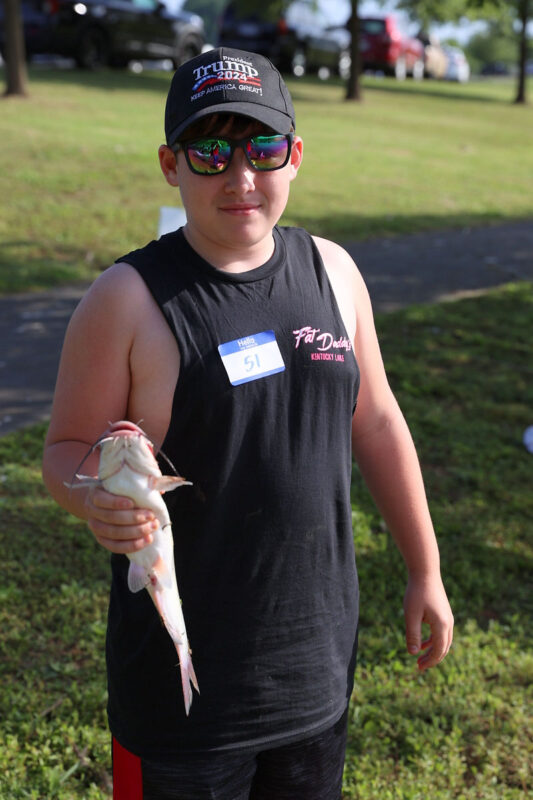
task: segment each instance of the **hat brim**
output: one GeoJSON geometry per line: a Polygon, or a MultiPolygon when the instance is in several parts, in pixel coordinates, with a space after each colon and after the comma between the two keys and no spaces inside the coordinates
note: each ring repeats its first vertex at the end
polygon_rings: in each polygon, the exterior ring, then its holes
{"type": "Polygon", "coordinates": [[[281,134],[289,134],[293,126],[293,122],[289,115],[259,104],[247,102],[224,102],[199,110],[191,115],[178,126],[173,129],[167,140],[168,145],[174,144],[184,131],[194,123],[203,118],[215,114],[236,114],[249,118],[267,125],[275,132],[281,134]]]}

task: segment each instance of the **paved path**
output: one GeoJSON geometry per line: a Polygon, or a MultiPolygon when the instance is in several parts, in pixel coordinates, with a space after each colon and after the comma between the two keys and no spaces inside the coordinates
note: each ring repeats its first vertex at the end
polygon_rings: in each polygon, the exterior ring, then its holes
{"type": "MultiPolygon", "coordinates": [[[[362,242],[345,245],[358,264],[367,282],[375,311],[383,312],[413,304],[438,302],[444,299],[451,299],[516,280],[533,280],[533,220],[500,226],[436,233],[428,233],[362,242]]],[[[60,288],[51,292],[11,295],[0,299],[0,435],[49,416],[60,350],[68,321],[86,286],[60,288]]]]}
{"type": "Polygon", "coordinates": [[[355,243],[346,247],[356,261],[364,276],[376,311],[388,311],[414,304],[435,303],[517,280],[533,280],[533,220],[505,225],[435,233],[427,233],[355,243]]]}

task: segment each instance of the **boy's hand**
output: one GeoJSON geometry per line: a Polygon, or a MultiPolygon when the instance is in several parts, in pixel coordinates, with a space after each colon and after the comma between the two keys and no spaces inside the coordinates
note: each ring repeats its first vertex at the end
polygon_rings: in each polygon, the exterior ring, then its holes
{"type": "Polygon", "coordinates": [[[152,533],[159,525],[152,511],[144,509],[135,508],[131,499],[110,493],[101,488],[97,487],[91,489],[86,495],[85,506],[87,513],[87,522],[97,541],[104,547],[113,553],[122,554],[132,553],[141,549],[153,541],[152,533]]]}
{"type": "Polygon", "coordinates": [[[424,670],[437,664],[447,655],[452,643],[454,622],[452,612],[440,576],[429,578],[417,578],[410,575],[404,599],[404,607],[407,649],[412,654],[417,654],[420,650],[425,651],[417,660],[419,670],[424,670]],[[431,629],[430,637],[421,643],[421,631],[422,623],[427,623],[431,629]]]}

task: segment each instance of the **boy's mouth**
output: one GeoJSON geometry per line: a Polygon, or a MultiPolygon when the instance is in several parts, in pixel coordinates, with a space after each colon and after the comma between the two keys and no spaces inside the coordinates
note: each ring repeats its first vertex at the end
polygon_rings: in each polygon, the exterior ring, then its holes
{"type": "Polygon", "coordinates": [[[239,215],[249,215],[255,212],[260,208],[260,204],[248,203],[234,203],[220,207],[222,212],[232,214],[239,215]]]}

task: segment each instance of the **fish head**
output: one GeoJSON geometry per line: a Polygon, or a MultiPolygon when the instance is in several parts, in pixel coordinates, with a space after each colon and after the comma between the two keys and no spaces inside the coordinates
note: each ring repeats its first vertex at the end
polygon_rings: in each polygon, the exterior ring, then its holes
{"type": "Polygon", "coordinates": [[[153,456],[154,450],[154,446],[144,431],[136,424],[127,420],[121,420],[110,424],[109,427],[102,436],[99,442],[101,448],[110,441],[114,442],[115,450],[118,443],[119,449],[130,446],[144,448],[148,447],[153,456]]]}
{"type": "Polygon", "coordinates": [[[154,447],[143,430],[137,425],[129,421],[121,420],[111,424],[99,441],[100,455],[99,474],[100,478],[104,479],[115,473],[125,464],[136,471],[142,474],[157,476],[161,474],[154,456],[154,447]]]}
{"type": "Polygon", "coordinates": [[[105,431],[104,436],[119,436],[123,437],[140,436],[147,437],[144,431],[136,424],[127,420],[121,420],[110,424],[109,423],[109,428],[105,431]]]}

